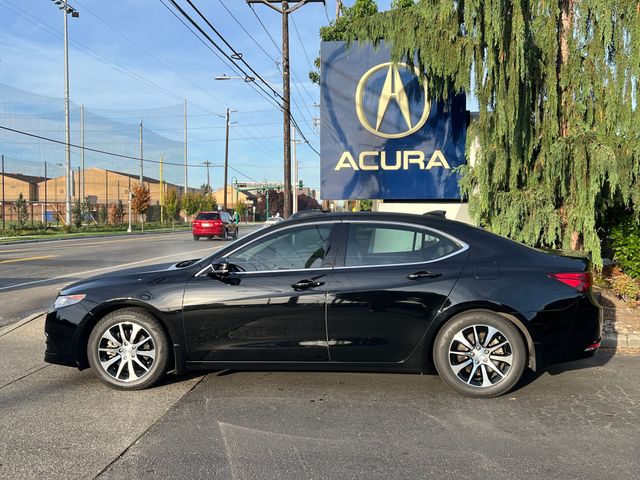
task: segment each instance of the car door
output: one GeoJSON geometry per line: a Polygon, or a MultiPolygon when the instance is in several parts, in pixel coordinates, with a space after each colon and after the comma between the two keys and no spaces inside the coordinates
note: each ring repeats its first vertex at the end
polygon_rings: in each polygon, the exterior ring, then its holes
{"type": "Polygon", "coordinates": [[[464,266],[468,253],[466,244],[443,233],[434,231],[420,225],[353,221],[342,225],[341,243],[344,247],[338,257],[328,290],[327,313],[327,326],[331,361],[340,362],[401,362],[410,356],[424,336],[429,325],[447,298],[464,266]]]}
{"type": "Polygon", "coordinates": [[[231,252],[213,266],[214,270],[194,276],[186,285],[183,311],[189,361],[232,361],[311,362],[328,361],[325,308],[327,288],[332,269],[331,238],[338,222],[320,222],[281,228],[271,233],[261,236],[231,252]]]}

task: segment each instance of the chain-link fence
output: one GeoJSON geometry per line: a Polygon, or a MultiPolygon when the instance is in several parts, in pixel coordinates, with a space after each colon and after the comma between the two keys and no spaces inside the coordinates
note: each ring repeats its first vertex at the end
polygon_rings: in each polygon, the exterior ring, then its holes
{"type": "MultiPolygon", "coordinates": [[[[71,104],[70,109],[71,162],[70,191],[72,202],[83,204],[86,211],[86,220],[101,222],[114,206],[125,205],[125,222],[129,191],[141,180],[149,187],[152,207],[150,214],[152,218],[170,188],[183,194],[185,183],[184,105],[142,110],[98,110],[71,104]]],[[[34,94],[0,84],[0,127],[0,152],[4,158],[0,178],[2,190],[0,215],[5,222],[16,222],[29,224],[39,222],[58,224],[64,223],[67,188],[65,141],[65,120],[63,100],[34,94]]]]}

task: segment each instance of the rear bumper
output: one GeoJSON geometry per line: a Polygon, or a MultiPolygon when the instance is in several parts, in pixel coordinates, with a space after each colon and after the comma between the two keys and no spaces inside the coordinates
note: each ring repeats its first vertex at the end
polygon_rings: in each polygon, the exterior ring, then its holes
{"type": "Polygon", "coordinates": [[[210,228],[192,228],[192,234],[198,236],[223,236],[224,232],[224,227],[212,227],[210,228]]]}
{"type": "Polygon", "coordinates": [[[547,365],[562,363],[592,357],[598,351],[602,337],[602,309],[597,305],[589,305],[581,308],[577,308],[572,313],[568,312],[563,323],[569,326],[568,331],[549,334],[544,336],[540,343],[544,351],[543,356],[547,365]]]}

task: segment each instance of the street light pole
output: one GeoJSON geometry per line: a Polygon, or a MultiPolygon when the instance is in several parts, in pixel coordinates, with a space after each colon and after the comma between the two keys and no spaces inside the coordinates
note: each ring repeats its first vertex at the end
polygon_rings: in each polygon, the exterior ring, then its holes
{"type": "Polygon", "coordinates": [[[230,114],[230,110],[228,107],[226,110],[226,125],[225,148],[224,176],[223,204],[225,211],[227,208],[227,193],[228,171],[228,160],[229,138],[230,114]]]}
{"type": "Polygon", "coordinates": [[[75,18],[79,18],[79,12],[69,5],[67,0],[51,0],[63,11],[64,21],[64,72],[65,94],[64,99],[65,121],[65,164],[66,186],[65,213],[65,219],[67,226],[71,226],[71,193],[72,185],[71,162],[70,145],[71,141],[70,136],[70,122],[69,99],[69,76],[68,53],[68,20],[67,15],[70,14],[75,18]]]}

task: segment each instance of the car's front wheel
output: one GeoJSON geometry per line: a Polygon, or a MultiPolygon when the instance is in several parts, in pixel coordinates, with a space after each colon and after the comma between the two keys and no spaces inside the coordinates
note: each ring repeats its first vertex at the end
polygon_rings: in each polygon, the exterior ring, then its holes
{"type": "Polygon", "coordinates": [[[137,309],[121,309],[108,314],[98,322],[91,332],[87,347],[87,352],[90,365],[100,380],[111,387],[124,390],[137,390],[147,388],[156,383],[165,374],[169,353],[169,341],[160,323],[144,311],[137,309]]]}
{"type": "Polygon", "coordinates": [[[502,316],[486,311],[473,311],[461,314],[453,318],[443,326],[436,338],[434,348],[434,361],[438,372],[443,381],[454,390],[464,395],[472,397],[495,397],[506,393],[512,389],[520,379],[526,366],[527,352],[522,336],[514,324],[502,316]]]}

